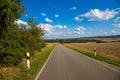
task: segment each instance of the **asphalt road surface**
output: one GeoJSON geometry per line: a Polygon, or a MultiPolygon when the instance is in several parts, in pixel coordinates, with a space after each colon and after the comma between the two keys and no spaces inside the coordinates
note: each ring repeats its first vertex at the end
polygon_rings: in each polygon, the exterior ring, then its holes
{"type": "Polygon", "coordinates": [[[88,57],[84,55],[72,50],[65,47],[60,44],[57,44],[57,45],[53,51],[43,67],[38,74],[34,80],[120,80],[120,71],[115,70],[114,68],[110,68],[103,64],[102,64],[98,61],[88,57]]]}

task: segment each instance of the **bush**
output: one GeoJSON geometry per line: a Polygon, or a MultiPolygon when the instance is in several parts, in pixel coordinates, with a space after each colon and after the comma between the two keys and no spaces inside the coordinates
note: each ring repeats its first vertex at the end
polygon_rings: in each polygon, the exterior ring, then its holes
{"type": "Polygon", "coordinates": [[[0,0],[0,10],[1,8],[0,15],[0,64],[1,66],[5,65],[6,66],[17,66],[21,61],[23,57],[24,57],[26,52],[28,52],[32,54],[30,55],[34,55],[34,52],[40,50],[41,50],[42,47],[44,47],[44,45],[42,41],[42,36],[44,35],[41,29],[42,28],[37,27],[36,25],[38,25],[34,22],[33,18],[32,18],[28,20],[28,24],[30,27],[31,28],[25,27],[27,26],[21,24],[17,26],[16,24],[15,26],[15,19],[16,21],[19,17],[20,19],[21,14],[22,14],[26,13],[24,11],[24,7],[20,4],[21,2],[21,0],[10,0],[4,1],[6,0],[0,0]]]}
{"type": "Polygon", "coordinates": [[[24,56],[24,54],[19,52],[14,53],[8,52],[0,52],[0,65],[5,66],[17,66],[21,61],[24,56]]]}
{"type": "MultiPolygon", "coordinates": [[[[25,53],[28,52],[30,53],[31,57],[34,56],[34,55],[36,51],[40,51],[41,49],[41,48],[45,47],[45,43],[42,39],[43,34],[41,29],[39,28],[35,25],[33,27],[31,24],[31,28],[25,28],[25,29],[16,25],[13,25],[9,28],[7,28],[7,31],[2,34],[3,36],[1,40],[0,38],[0,65],[3,66],[17,66],[26,55],[25,53]]],[[[33,24],[33,22],[29,23],[32,24],[33,24]]]]}

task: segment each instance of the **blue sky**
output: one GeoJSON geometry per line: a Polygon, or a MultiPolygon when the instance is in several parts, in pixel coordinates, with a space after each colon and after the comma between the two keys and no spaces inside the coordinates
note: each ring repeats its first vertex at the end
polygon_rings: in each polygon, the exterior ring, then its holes
{"type": "Polygon", "coordinates": [[[42,28],[44,30],[45,34],[45,38],[48,39],[68,38],[74,38],[94,36],[114,35],[120,34],[120,1],[118,0],[22,0],[22,3],[21,3],[25,8],[26,13],[27,11],[27,15],[22,15],[20,19],[18,20],[20,24],[21,23],[26,24],[26,20],[32,17],[34,17],[35,21],[39,24],[37,26],[42,28]]]}

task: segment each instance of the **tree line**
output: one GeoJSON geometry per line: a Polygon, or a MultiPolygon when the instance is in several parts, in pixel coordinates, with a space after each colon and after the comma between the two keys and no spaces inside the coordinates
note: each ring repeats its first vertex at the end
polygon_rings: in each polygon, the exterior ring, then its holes
{"type": "Polygon", "coordinates": [[[15,24],[15,21],[20,18],[20,17],[22,14],[26,14],[25,11],[24,6],[21,5],[21,0],[0,0],[0,66],[17,66],[22,60],[22,59],[26,57],[26,52],[29,52],[31,56],[35,56],[34,55],[36,51],[40,51],[42,47],[43,48],[45,46],[45,42],[43,41],[43,37],[44,35],[43,30],[39,27],[37,27],[37,25],[34,20],[34,18],[30,18],[27,22],[27,24],[30,26],[28,27],[24,25],[18,26],[20,25],[15,24]]]}

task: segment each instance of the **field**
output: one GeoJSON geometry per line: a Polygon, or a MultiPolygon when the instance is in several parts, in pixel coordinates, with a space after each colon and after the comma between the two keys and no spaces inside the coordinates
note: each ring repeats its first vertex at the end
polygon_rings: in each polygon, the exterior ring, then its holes
{"type": "Polygon", "coordinates": [[[120,61],[120,42],[116,42],[106,43],[96,43],[92,42],[94,43],[90,42],[92,43],[74,43],[64,44],[67,46],[75,48],[81,50],[91,52],[93,52],[93,49],[96,48],[96,52],[97,54],[101,54],[105,55],[114,59],[116,59],[120,61]]]}

